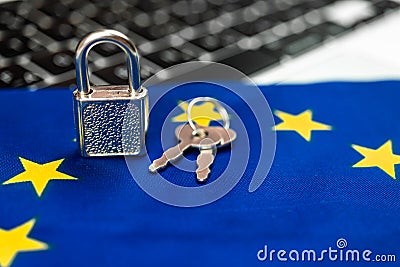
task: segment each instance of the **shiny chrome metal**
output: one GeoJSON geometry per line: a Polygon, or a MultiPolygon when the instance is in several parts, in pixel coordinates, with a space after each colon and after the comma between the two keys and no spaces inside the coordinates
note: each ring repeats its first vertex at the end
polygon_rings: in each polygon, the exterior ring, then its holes
{"type": "Polygon", "coordinates": [[[210,172],[210,167],[214,160],[217,148],[232,143],[236,138],[236,132],[232,129],[216,126],[207,127],[195,126],[197,131],[202,131],[206,134],[202,135],[193,134],[193,130],[190,124],[185,124],[177,127],[175,131],[175,135],[179,141],[177,145],[170,148],[165,151],[160,158],[154,160],[149,167],[149,172],[156,172],[161,169],[166,167],[168,163],[177,159],[182,155],[184,151],[192,147],[198,148],[200,151],[197,161],[198,167],[196,171],[197,181],[202,183],[206,181],[210,172]]]}
{"type": "Polygon", "coordinates": [[[192,117],[191,116],[191,111],[193,107],[196,103],[203,102],[209,102],[214,103],[215,107],[222,117],[223,123],[224,123],[223,127],[228,130],[230,126],[230,121],[229,116],[226,110],[220,103],[218,100],[210,97],[198,97],[193,99],[189,102],[187,110],[187,114],[188,122],[192,129],[193,129],[193,133],[196,134],[204,135],[201,128],[197,128],[193,121],[192,117]]]}
{"type": "Polygon", "coordinates": [[[107,156],[130,155],[138,155],[144,153],[145,137],[148,125],[148,93],[147,89],[141,86],[139,61],[137,51],[135,45],[122,33],[112,30],[102,30],[91,33],[86,37],[77,45],[75,63],[76,61],[77,88],[74,92],[74,105],[76,126],[78,134],[81,153],[82,156],[107,156]],[[87,56],[91,48],[98,44],[107,42],[112,43],[120,47],[125,53],[127,57],[127,64],[129,80],[129,85],[90,86],[89,81],[87,56]]]}
{"type": "Polygon", "coordinates": [[[193,130],[189,124],[185,124],[177,127],[175,131],[175,135],[179,141],[177,145],[166,150],[161,157],[153,161],[149,168],[150,172],[155,172],[159,169],[163,168],[167,166],[168,162],[174,161],[182,155],[184,151],[191,147],[204,148],[208,148],[212,146],[215,146],[223,141],[224,141],[221,136],[218,130],[214,129],[211,127],[204,128],[200,127],[197,129],[203,129],[207,131],[207,135],[201,136],[197,135],[193,135],[193,130]],[[203,140],[207,138],[210,142],[208,143],[204,143],[203,140]]]}
{"type": "Polygon", "coordinates": [[[76,50],[75,60],[76,72],[77,86],[83,94],[87,95],[91,93],[88,71],[88,55],[91,49],[98,44],[103,43],[111,43],[116,45],[122,49],[126,55],[127,59],[128,79],[129,91],[136,94],[140,93],[141,86],[139,58],[136,47],[132,41],[124,34],[118,31],[105,29],[106,30],[99,30],[91,33],[83,38],[78,44],[76,50]]]}

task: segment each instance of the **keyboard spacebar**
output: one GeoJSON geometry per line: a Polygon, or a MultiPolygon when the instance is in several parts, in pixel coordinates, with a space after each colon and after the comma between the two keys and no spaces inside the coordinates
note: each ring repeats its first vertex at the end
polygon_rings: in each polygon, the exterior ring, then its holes
{"type": "Polygon", "coordinates": [[[274,64],[278,62],[280,58],[261,52],[261,50],[248,50],[229,58],[219,61],[222,63],[228,65],[237,69],[246,74],[250,74],[255,72],[263,68],[274,64]]]}

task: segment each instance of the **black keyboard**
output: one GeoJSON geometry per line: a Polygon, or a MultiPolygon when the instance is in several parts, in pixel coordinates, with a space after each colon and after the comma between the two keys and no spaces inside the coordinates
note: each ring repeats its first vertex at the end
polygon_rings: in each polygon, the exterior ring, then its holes
{"type": "MultiPolygon", "coordinates": [[[[399,1],[381,0],[368,1],[302,0],[273,0],[261,1],[239,0],[183,0],[179,1],[157,0],[42,0],[38,1],[13,1],[0,4],[0,87],[21,87],[34,88],[75,86],[74,53],[76,45],[83,36],[92,31],[107,28],[119,30],[134,40],[141,56],[141,77],[145,79],[163,69],[179,63],[200,60],[207,60],[224,63],[240,70],[246,74],[252,74],[262,69],[269,68],[318,46],[331,39],[341,35],[399,8],[399,1]],[[350,18],[340,18],[341,10],[347,2],[357,2],[360,6],[350,18]]],[[[108,44],[103,44],[94,48],[89,57],[92,82],[96,84],[117,84],[126,83],[127,76],[122,52],[115,46],[108,44]]]]}

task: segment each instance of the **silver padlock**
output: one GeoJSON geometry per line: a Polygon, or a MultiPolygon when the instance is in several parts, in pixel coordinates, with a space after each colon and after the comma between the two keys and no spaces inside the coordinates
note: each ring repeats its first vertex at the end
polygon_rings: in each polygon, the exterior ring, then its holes
{"type": "Polygon", "coordinates": [[[140,74],[139,57],[135,45],[130,41],[126,35],[114,30],[100,30],[89,34],[81,40],[77,47],[75,61],[76,68],[77,88],[73,93],[74,99],[75,122],[78,133],[81,155],[86,157],[95,156],[138,155],[143,153],[145,144],[145,136],[148,125],[148,90],[141,85],[140,74]],[[94,46],[101,43],[111,43],[117,45],[126,53],[129,85],[94,86],[90,86],[88,72],[88,53],[94,46]]]}

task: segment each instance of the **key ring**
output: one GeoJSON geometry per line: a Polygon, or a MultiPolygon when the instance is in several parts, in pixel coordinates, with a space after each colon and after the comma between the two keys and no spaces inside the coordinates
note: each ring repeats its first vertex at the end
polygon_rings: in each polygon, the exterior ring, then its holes
{"type": "MultiPolygon", "coordinates": [[[[191,111],[194,105],[199,102],[210,102],[214,104],[218,112],[222,117],[222,118],[224,125],[223,127],[226,129],[229,129],[230,123],[229,116],[226,109],[221,105],[219,101],[213,98],[209,97],[198,97],[191,100],[188,106],[187,111],[188,122],[191,127],[194,130],[193,134],[199,134],[199,130],[202,130],[198,128],[197,128],[192,119],[191,115],[191,111]]],[[[201,134],[204,135],[204,133],[201,134]]]]}

